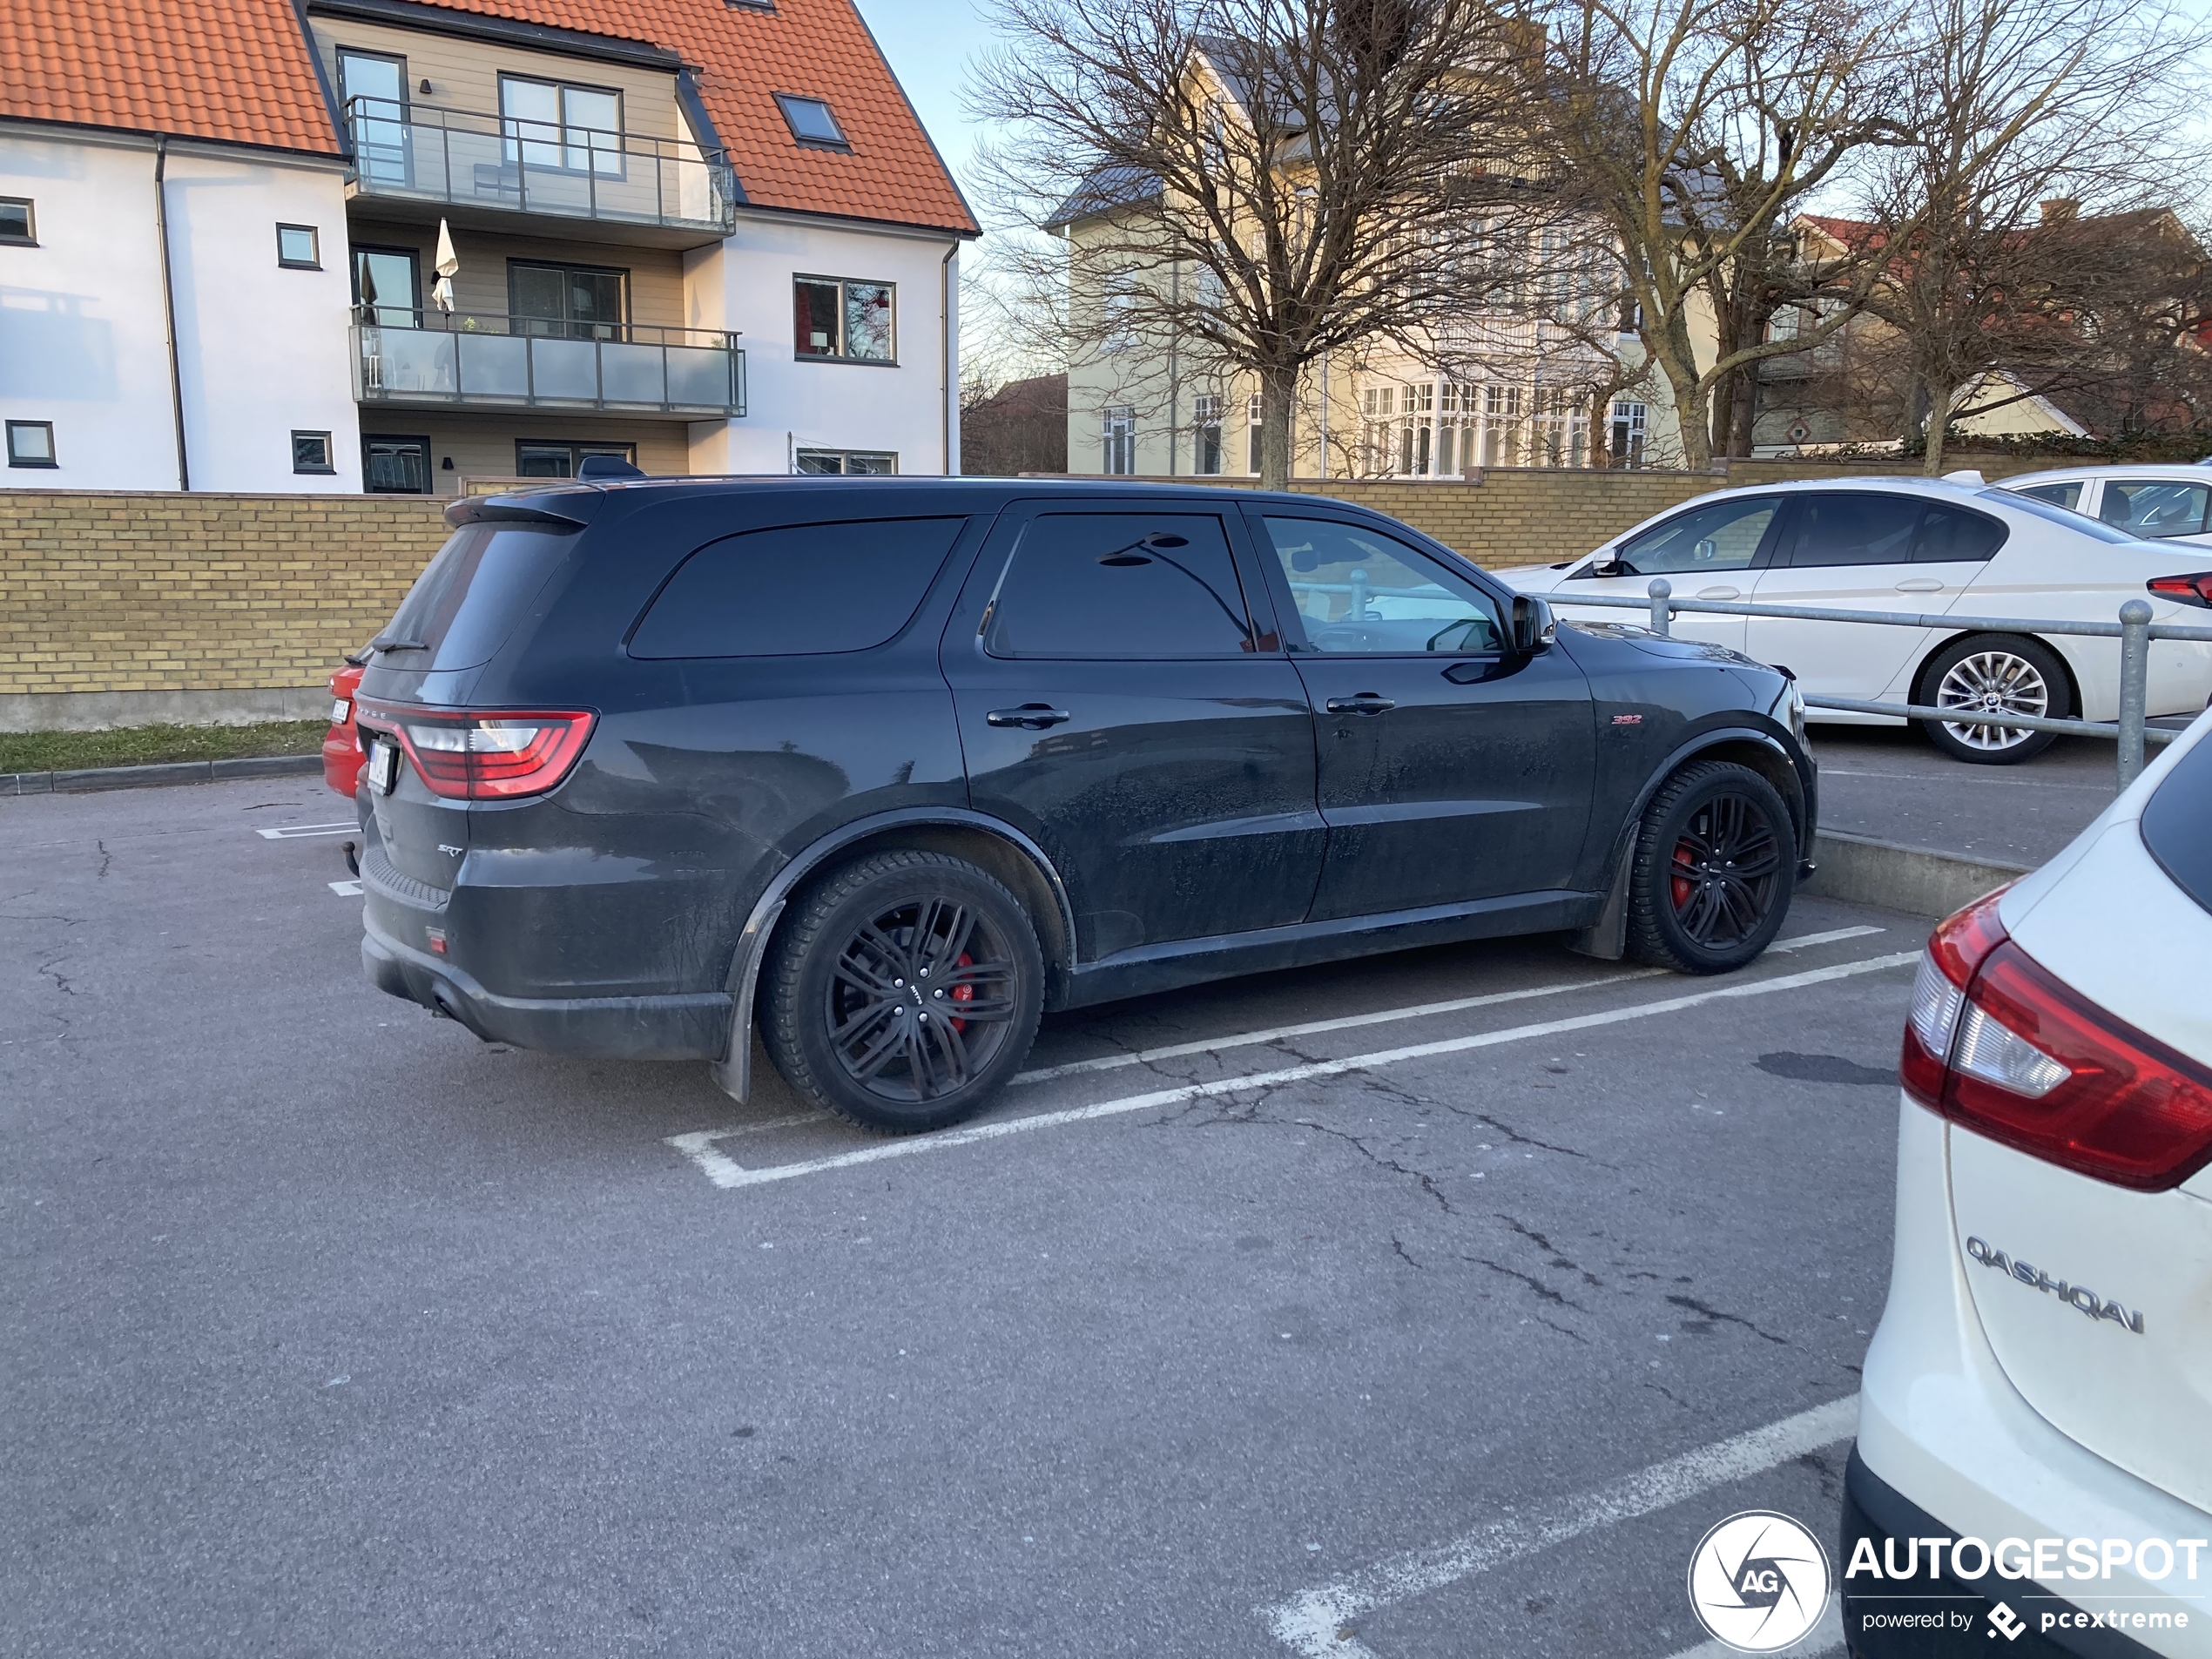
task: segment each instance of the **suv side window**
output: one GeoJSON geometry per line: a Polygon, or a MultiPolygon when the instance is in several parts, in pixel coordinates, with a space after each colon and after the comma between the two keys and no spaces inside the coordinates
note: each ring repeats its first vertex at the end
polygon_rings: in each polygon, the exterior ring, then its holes
{"type": "Polygon", "coordinates": [[[1176,513],[1042,513],[1025,525],[990,601],[983,625],[985,651],[995,658],[1169,659],[1248,653],[1257,649],[1249,615],[1222,522],[1217,516],[1176,513]]]}
{"type": "Polygon", "coordinates": [[[2098,512],[2101,518],[2141,538],[2197,535],[2205,529],[2208,502],[2212,502],[2212,487],[2202,484],[2148,480],[2107,480],[2098,512]]]}
{"type": "Polygon", "coordinates": [[[799,656],[859,651],[887,643],[911,620],[968,520],[962,516],[846,522],[765,529],[726,536],[695,550],[667,581],[634,631],[628,649],[633,658],[651,659],[799,656]]]}
{"type": "Polygon", "coordinates": [[[1739,498],[1692,509],[1647,529],[1619,547],[1617,557],[1629,574],[1647,576],[1749,569],[1755,558],[1782,500],[1777,496],[1739,498]]]}
{"type": "Polygon", "coordinates": [[[1395,538],[1360,525],[1337,521],[1269,515],[1264,521],[1290,590],[1308,651],[1338,653],[1399,654],[1434,651],[1480,654],[1501,651],[1504,636],[1496,604],[1483,590],[1395,538]]]}
{"type": "Polygon", "coordinates": [[[1926,504],[1923,498],[1867,491],[1811,493],[1797,496],[1777,563],[1794,568],[1902,564],[1912,563],[1915,536],[1926,504]]]}

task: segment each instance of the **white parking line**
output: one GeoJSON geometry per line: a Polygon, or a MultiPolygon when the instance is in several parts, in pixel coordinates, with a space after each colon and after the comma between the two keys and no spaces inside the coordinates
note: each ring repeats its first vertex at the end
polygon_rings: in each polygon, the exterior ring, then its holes
{"type": "MultiPolygon", "coordinates": [[[[1069,1076],[1114,1069],[1159,1061],[1354,1028],[1410,1020],[1660,976],[1669,971],[1662,968],[1647,968],[1564,983],[1512,990],[1278,1027],[1068,1062],[1016,1074],[1009,1087],[1038,1083],[1069,1076]]],[[[1882,933],[1882,927],[1863,925],[1781,940],[1768,947],[1769,953],[1781,953],[1882,933]]]]}
{"type": "Polygon", "coordinates": [[[257,829],[256,833],[263,839],[273,840],[295,839],[342,833],[354,831],[359,827],[356,822],[350,820],[341,823],[320,825],[293,826],[257,829]]]}
{"type": "Polygon", "coordinates": [[[1445,1542],[1390,1557],[1337,1582],[1307,1590],[1275,1607],[1258,1609],[1278,1641],[1305,1659],[1376,1659],[1350,1629],[1350,1621],[1604,1528],[1655,1513],[1715,1488],[1745,1479],[1852,1435],[1858,1420],[1858,1398],[1854,1395],[1659,1463],[1588,1492],[1502,1515],[1445,1542]]]}
{"type": "Polygon", "coordinates": [[[1920,953],[1915,950],[1585,1015],[1154,1091],[1059,1111],[1041,1113],[874,1145],[822,1158],[759,1169],[741,1167],[713,1149],[713,1143],[765,1125],[667,1137],[666,1142],[697,1163],[715,1185],[727,1189],[789,1180],[889,1159],[941,1151],[1030,1130],[1055,1127],[1194,1100],[1263,1089],[1518,1041],[1656,1016],[1716,1001],[1770,995],[1918,962],[1920,953]]]}
{"type": "Polygon", "coordinates": [[[331,880],[327,884],[331,891],[341,897],[363,896],[362,883],[358,880],[331,880]]]}
{"type": "MultiPolygon", "coordinates": [[[[1775,1652],[1771,1659],[1818,1659],[1842,1648],[1844,1642],[1839,1596],[1833,1596],[1824,1615],[1809,1634],[1796,1643],[1775,1652]]],[[[1741,1650],[1729,1648],[1716,1639],[1674,1656],[1672,1659],[1736,1659],[1741,1650]]]]}

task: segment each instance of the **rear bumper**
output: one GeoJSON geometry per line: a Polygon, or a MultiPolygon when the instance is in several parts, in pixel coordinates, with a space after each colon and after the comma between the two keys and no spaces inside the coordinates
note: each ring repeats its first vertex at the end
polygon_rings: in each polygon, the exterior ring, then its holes
{"type": "Polygon", "coordinates": [[[458,1021],[485,1041],[554,1052],[637,1059],[718,1059],[728,1042],[732,1001],[726,993],[529,1000],[495,995],[454,965],[381,934],[372,921],[366,926],[361,948],[365,975],[377,988],[458,1021]]]}

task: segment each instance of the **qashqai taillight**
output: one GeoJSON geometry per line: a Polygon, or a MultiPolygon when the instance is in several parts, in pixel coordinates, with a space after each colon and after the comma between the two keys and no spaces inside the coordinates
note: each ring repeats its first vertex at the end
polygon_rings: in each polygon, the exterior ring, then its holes
{"type": "Polygon", "coordinates": [[[1913,988],[1900,1068],[1902,1085],[1912,1098],[1984,1136],[2097,1179],[2143,1190],[2169,1190],[2212,1161],[2212,1071],[2114,1016],[2066,985],[2009,939],[1997,915],[1998,894],[1991,894],[1944,921],[1932,938],[1913,988]]]}
{"type": "Polygon", "coordinates": [[[448,799],[511,799],[542,793],[557,786],[570,771],[587,744],[596,717],[590,711],[502,710],[462,711],[380,705],[373,712],[378,725],[395,736],[427,788],[448,799]]]}

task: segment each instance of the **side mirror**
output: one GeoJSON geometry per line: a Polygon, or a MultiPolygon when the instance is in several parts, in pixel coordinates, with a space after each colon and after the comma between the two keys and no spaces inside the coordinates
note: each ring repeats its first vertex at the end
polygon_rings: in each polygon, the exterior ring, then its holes
{"type": "Polygon", "coordinates": [[[1517,595],[1512,601],[1510,631],[1511,649],[1519,655],[1532,655],[1548,648],[1555,640],[1556,623],[1548,604],[1543,598],[1517,595]]]}
{"type": "Polygon", "coordinates": [[[1587,574],[1593,577],[1616,577],[1631,573],[1624,562],[1615,553],[1607,553],[1589,567],[1587,574]]]}

